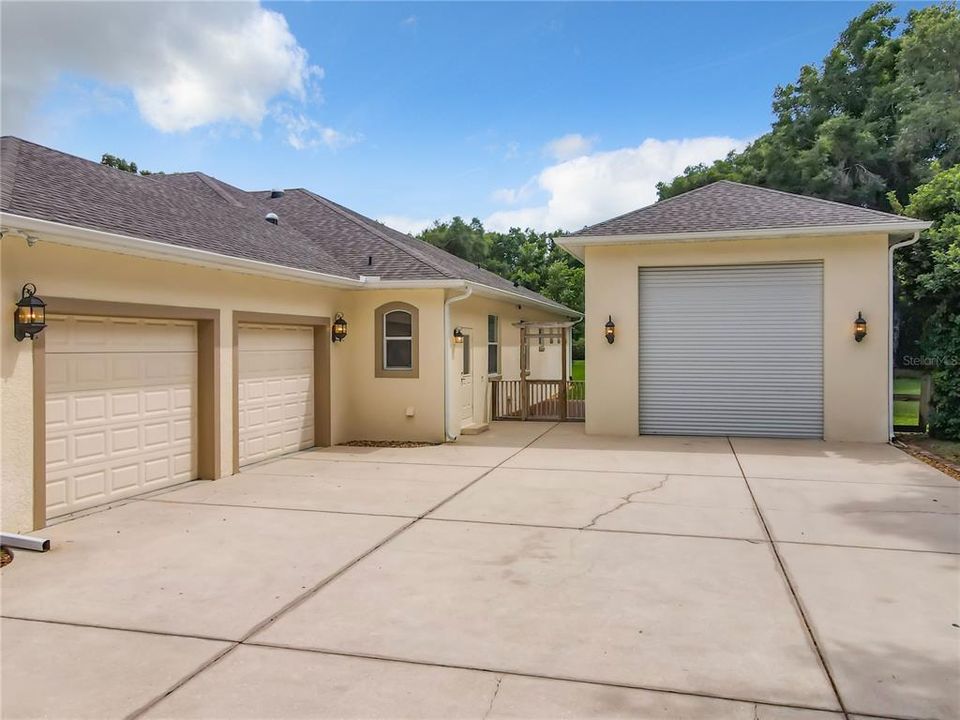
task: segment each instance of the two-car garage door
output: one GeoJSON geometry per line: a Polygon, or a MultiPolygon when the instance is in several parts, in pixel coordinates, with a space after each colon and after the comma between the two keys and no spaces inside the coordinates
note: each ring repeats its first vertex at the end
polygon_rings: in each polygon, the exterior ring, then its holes
{"type": "Polygon", "coordinates": [[[823,268],[820,262],[764,265],[640,268],[639,275],[639,423],[640,434],[769,436],[818,438],[823,436],[823,319],[822,302],[823,268]]]}

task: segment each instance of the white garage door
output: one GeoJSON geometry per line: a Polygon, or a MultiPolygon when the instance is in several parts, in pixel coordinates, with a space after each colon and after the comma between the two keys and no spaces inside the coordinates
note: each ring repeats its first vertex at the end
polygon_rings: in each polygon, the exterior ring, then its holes
{"type": "Polygon", "coordinates": [[[44,336],[46,343],[46,483],[47,517],[52,517],[196,478],[197,474],[196,408],[197,398],[197,324],[186,321],[147,320],[97,317],[50,316],[44,336]]]}
{"type": "Polygon", "coordinates": [[[241,466],[314,446],[314,354],[313,331],[312,327],[240,324],[238,333],[239,371],[239,460],[241,466]]]}
{"type": "Polygon", "coordinates": [[[820,438],[823,434],[822,263],[639,269],[639,422],[641,434],[770,436],[820,438]]]}

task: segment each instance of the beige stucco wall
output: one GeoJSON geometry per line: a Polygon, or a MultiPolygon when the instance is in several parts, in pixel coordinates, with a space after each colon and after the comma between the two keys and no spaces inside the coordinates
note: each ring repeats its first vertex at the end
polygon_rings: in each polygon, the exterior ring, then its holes
{"type": "Polygon", "coordinates": [[[413,439],[437,441],[443,440],[443,290],[362,291],[327,288],[304,282],[273,279],[241,273],[70,246],[45,239],[31,249],[21,238],[9,237],[0,241],[0,291],[5,319],[0,337],[0,494],[0,524],[5,532],[28,531],[32,525],[33,475],[33,388],[32,343],[14,341],[10,316],[24,282],[35,282],[40,296],[216,309],[220,310],[219,449],[221,476],[233,473],[233,311],[244,311],[331,317],[342,311],[349,323],[349,336],[331,347],[331,438],[334,443],[357,439],[413,439]],[[420,312],[420,373],[418,379],[374,378],[374,311],[380,304],[401,301],[416,305],[420,312]],[[406,408],[414,407],[414,417],[406,417],[406,408]]]}
{"type": "Polygon", "coordinates": [[[441,441],[443,437],[443,312],[444,292],[441,288],[403,291],[346,291],[343,312],[349,323],[349,335],[345,341],[336,345],[334,354],[340,357],[337,371],[331,373],[333,384],[339,385],[346,407],[342,434],[346,439],[361,440],[405,439],[427,441],[441,441]],[[375,378],[376,355],[375,340],[379,328],[375,327],[375,311],[382,305],[399,301],[411,304],[419,310],[419,373],[417,378],[375,378]],[[407,417],[407,408],[413,409],[413,417],[407,417]]]}
{"type": "Polygon", "coordinates": [[[631,436],[638,434],[638,267],[714,265],[822,260],[824,267],[824,430],[826,440],[884,442],[888,440],[888,300],[890,291],[887,262],[887,236],[883,234],[645,245],[595,246],[586,248],[586,351],[587,433],[631,436]],[[869,323],[869,335],[859,344],[853,340],[853,320],[861,309],[869,323]],[[603,337],[603,325],[611,314],[617,326],[616,342],[610,346],[603,337]]]}
{"type": "MultiPolygon", "coordinates": [[[[562,320],[567,318],[521,303],[509,303],[474,295],[451,306],[452,327],[458,326],[471,329],[472,335],[473,403],[473,419],[463,424],[481,424],[489,421],[490,400],[487,367],[487,321],[488,315],[497,315],[499,319],[501,350],[501,378],[505,380],[516,380],[520,378],[520,329],[514,325],[522,321],[562,320]]],[[[533,345],[530,352],[530,379],[560,379],[562,374],[562,352],[560,344],[548,345],[541,354],[533,345]]]]}

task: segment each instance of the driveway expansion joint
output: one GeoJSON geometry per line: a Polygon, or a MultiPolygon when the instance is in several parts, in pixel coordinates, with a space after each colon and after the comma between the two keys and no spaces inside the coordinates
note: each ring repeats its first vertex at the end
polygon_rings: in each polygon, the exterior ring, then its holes
{"type": "MultiPolygon", "coordinates": [[[[402,657],[372,653],[347,651],[327,648],[301,647],[273,642],[251,640],[240,643],[246,647],[271,649],[377,661],[399,664],[487,673],[499,676],[501,682],[508,677],[524,678],[556,682],[573,683],[598,687],[657,693],[685,697],[692,697],[733,702],[764,707],[825,712],[841,715],[837,708],[766,700],[657,686],[584,678],[571,675],[550,675],[513,669],[493,668],[475,665],[402,657]]],[[[887,716],[882,720],[892,720],[887,716]]]]}
{"type": "Polygon", "coordinates": [[[740,470],[743,479],[774,556],[777,565],[792,597],[796,608],[823,671],[833,691],[841,711],[845,719],[849,720],[850,715],[845,706],[836,681],[831,672],[824,653],[815,633],[812,625],[805,612],[798,593],[790,577],[785,564],[780,554],[775,541],[738,456],[731,438],[727,436],[727,441],[740,470]]]}
{"type": "Polygon", "coordinates": [[[557,423],[551,423],[540,433],[495,466],[488,468],[476,478],[469,482],[435,505],[390,533],[376,544],[297,596],[249,630],[238,640],[211,659],[183,677],[167,690],[128,715],[124,720],[137,720],[168,696],[217,663],[238,647],[245,644],[253,637],[284,615],[301,605],[360,562],[387,544],[451,500],[456,497],[527,448],[556,427],[557,423]]]}

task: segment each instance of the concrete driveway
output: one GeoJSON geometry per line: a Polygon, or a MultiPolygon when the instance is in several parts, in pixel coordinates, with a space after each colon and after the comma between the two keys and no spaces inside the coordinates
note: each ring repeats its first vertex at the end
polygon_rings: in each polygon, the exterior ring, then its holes
{"type": "Polygon", "coordinates": [[[600,438],[584,436],[582,424],[499,423],[490,432],[448,445],[413,449],[334,448],[310,451],[261,464],[225,481],[192,483],[49,527],[55,549],[42,556],[21,551],[2,573],[2,717],[299,718],[657,718],[823,720],[862,716],[951,719],[960,716],[960,531],[957,482],[891,447],[727,438],[600,438]]]}

